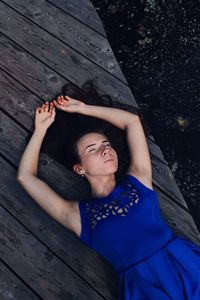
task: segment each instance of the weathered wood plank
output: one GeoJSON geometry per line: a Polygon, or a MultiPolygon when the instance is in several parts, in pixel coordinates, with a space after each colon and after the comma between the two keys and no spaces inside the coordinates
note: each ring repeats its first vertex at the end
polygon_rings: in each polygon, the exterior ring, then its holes
{"type": "Polygon", "coordinates": [[[79,0],[66,0],[68,1],[62,0],[48,0],[47,2],[51,3],[55,6],[58,7],[67,13],[71,15],[80,21],[80,22],[85,24],[95,30],[101,34],[106,37],[106,33],[102,25],[101,19],[99,17],[91,1],[79,0]]]}
{"type": "MultiPolygon", "coordinates": [[[[53,97],[61,91],[61,87],[66,83],[70,81],[62,74],[59,74],[49,67],[39,61],[38,59],[31,55],[24,49],[0,33],[0,68],[1,68],[10,74],[16,79],[31,89],[35,93],[37,93],[41,98],[48,99],[53,97]]],[[[99,90],[100,93],[107,93],[113,95],[113,98],[120,97],[124,103],[127,103],[129,98],[132,98],[130,90],[124,89],[118,89],[118,84],[115,78],[112,79],[113,82],[109,81],[102,77],[97,80],[98,86],[100,85],[99,90]],[[102,88],[105,83],[104,90],[100,89],[102,88]],[[100,84],[102,78],[103,82],[100,84]]],[[[88,79],[93,79],[95,76],[90,75],[88,78],[86,72],[85,75],[82,79],[82,82],[78,80],[78,75],[72,78],[74,83],[80,86],[88,79]]],[[[59,64],[62,64],[62,60],[60,60],[59,64]]]]}
{"type": "MultiPolygon", "coordinates": [[[[117,291],[117,275],[110,265],[95,252],[80,242],[78,238],[69,230],[55,221],[43,210],[35,202],[16,181],[16,171],[6,162],[0,158],[0,165],[3,171],[0,175],[2,186],[0,192],[1,198],[0,203],[14,216],[30,230],[41,241],[49,248],[79,276],[83,277],[85,281],[107,299],[112,299],[112,295],[116,295],[117,291]]],[[[69,179],[64,181],[60,190],[56,185],[55,175],[53,177],[53,167],[56,171],[57,180],[61,181],[61,178],[66,178],[67,172],[59,167],[56,162],[48,161],[48,157],[42,155],[40,161],[40,165],[43,159],[43,161],[47,162],[48,167],[44,166],[40,169],[39,174],[43,174],[45,181],[53,187],[53,189],[60,193],[63,197],[67,195],[65,189],[70,187],[71,183],[69,179]],[[44,168],[49,170],[43,172],[42,172],[44,168]],[[49,176],[47,175],[51,169],[49,176]],[[47,179],[48,176],[50,180],[47,179]]]]}
{"type": "Polygon", "coordinates": [[[160,192],[166,195],[177,204],[181,207],[185,209],[186,211],[190,211],[182,195],[180,190],[175,181],[173,175],[171,171],[168,166],[163,166],[163,163],[162,163],[156,159],[151,159],[152,163],[152,172],[154,188],[155,187],[160,190],[160,192]]]}
{"type": "Polygon", "coordinates": [[[18,44],[23,46],[28,52],[37,57],[55,71],[66,79],[82,85],[85,81],[86,77],[90,79],[94,78],[94,69],[95,71],[95,76],[99,78],[99,87],[106,92],[113,91],[114,96],[122,98],[122,102],[127,103],[128,100],[134,99],[130,89],[115,77],[90,61],[86,58],[57,39],[31,22],[0,2],[0,24],[1,32],[18,44]]]}
{"type": "Polygon", "coordinates": [[[23,226],[0,205],[0,242],[1,240],[0,254],[2,258],[31,288],[44,299],[53,299],[51,300],[60,299],[82,299],[104,299],[88,286],[82,278],[77,274],[76,274],[53,253],[52,250],[43,245],[32,233],[23,226]]]}
{"type": "Polygon", "coordinates": [[[7,300],[11,299],[18,300],[41,300],[42,298],[38,295],[31,291],[31,289],[26,285],[4,264],[0,260],[0,299],[3,300],[7,300]]]}
{"type": "MultiPolygon", "coordinates": [[[[0,82],[4,88],[0,92],[0,99],[2,99],[2,104],[4,101],[4,110],[13,115],[13,116],[17,121],[26,126],[26,128],[30,130],[33,124],[34,112],[35,108],[43,102],[33,94],[29,92],[26,88],[22,86],[8,75],[3,72],[0,75],[0,82]]],[[[149,148],[152,162],[153,172],[153,183],[160,187],[162,191],[166,194],[171,195],[178,204],[183,207],[188,208],[180,191],[174,180],[173,176],[161,152],[159,147],[153,142],[147,138],[149,148]],[[169,184],[165,185],[167,181],[169,184]]],[[[29,86],[32,90],[36,90],[32,85],[32,81],[30,81],[29,86]]],[[[124,156],[124,161],[128,164],[128,159],[124,156]]]]}
{"type": "MultiPolygon", "coordinates": [[[[33,121],[34,107],[41,102],[37,96],[47,99],[56,95],[67,78],[81,86],[80,78],[62,71],[60,56],[56,54],[56,61],[53,60],[53,49],[51,55],[46,58],[44,53],[48,54],[48,48],[57,39],[44,35],[45,40],[42,46],[46,48],[37,52],[37,47],[32,54],[31,45],[32,41],[38,43],[43,40],[43,34],[37,36],[38,32],[33,30],[37,26],[26,22],[22,16],[18,20],[21,26],[26,23],[26,29],[31,35],[31,43],[27,42],[25,50],[2,36],[2,41],[6,41],[6,45],[0,45],[0,66],[24,85],[23,87],[13,79],[3,73],[3,82],[9,83],[0,95],[0,100],[10,100],[4,108],[10,115],[14,111],[14,118],[24,126],[25,131],[3,113],[0,125],[2,135],[0,143],[4,155],[17,167],[20,158],[25,145],[25,138],[33,121]],[[47,81],[50,75],[51,82],[47,81]],[[44,63],[39,62],[41,58],[44,63]],[[26,87],[34,93],[29,92],[26,87]],[[37,35],[34,41],[34,34],[37,35]],[[9,50],[7,55],[7,45],[9,50]],[[48,39],[52,39],[49,43],[48,39]],[[54,87],[54,79],[56,84],[54,87]]],[[[1,204],[9,211],[32,232],[36,238],[36,244],[40,240],[47,245],[64,264],[68,264],[72,271],[84,278],[88,285],[84,285],[79,295],[75,295],[76,300],[88,287],[92,290],[86,296],[90,299],[101,299],[99,298],[90,298],[93,294],[105,299],[116,299],[116,278],[114,273],[104,261],[98,261],[99,257],[90,249],[79,244],[78,240],[71,232],[54,221],[28,196],[15,180],[16,171],[3,159],[0,177],[3,181],[2,200],[1,204]],[[80,261],[84,255],[84,262],[80,261]],[[21,198],[24,202],[21,206],[21,198]]],[[[77,200],[82,199],[83,195],[87,196],[88,191],[83,184],[77,191],[79,179],[47,156],[41,155],[39,171],[39,176],[52,186],[52,188],[64,197],[77,200]],[[61,188],[56,186],[56,181],[64,180],[61,188]]],[[[183,235],[199,244],[199,234],[190,214],[189,214],[161,192],[157,190],[163,213],[167,221],[177,233],[183,235]]],[[[156,185],[163,182],[163,188],[173,195],[175,190],[177,197],[182,196],[174,181],[173,177],[159,148],[156,144],[152,143],[154,137],[151,137],[150,146],[153,159],[153,175],[156,185]],[[170,178],[173,188],[166,185],[170,178]]],[[[114,98],[128,95],[127,101],[122,99],[123,103],[137,106],[131,93],[127,92],[129,88],[124,85],[119,86],[115,77],[110,87],[109,77],[103,82],[103,73],[100,86],[103,93],[107,92],[114,98]],[[123,88],[123,92],[115,93],[123,88]]],[[[91,68],[86,70],[85,77],[81,73],[82,84],[88,74],[93,78],[91,74],[96,75],[95,65],[91,64],[91,68]]],[[[41,13],[42,6],[38,5],[38,11],[33,10],[36,19],[46,15],[41,13]]],[[[24,47],[23,42],[30,37],[28,33],[23,40],[21,36],[15,40],[24,47]]],[[[15,29],[17,22],[6,27],[4,34],[8,34],[9,30],[15,29]]],[[[65,4],[66,1],[54,1],[52,2],[65,4]]],[[[15,17],[17,13],[12,12],[11,16],[15,17]]],[[[79,60],[76,71],[79,72],[79,60]]],[[[14,251],[8,244],[10,252],[14,251]]],[[[179,201],[185,205],[184,199],[179,201]]],[[[15,235],[13,241],[18,242],[15,235]]],[[[25,266],[26,257],[23,261],[25,266]]],[[[23,250],[26,242],[22,246],[23,250]]],[[[14,40],[13,36],[9,37],[14,40]]],[[[76,286],[80,286],[79,282],[76,286]]]]}
{"type": "Polygon", "coordinates": [[[165,220],[173,230],[175,234],[182,236],[192,241],[198,245],[200,246],[200,234],[197,228],[191,215],[183,209],[178,205],[172,201],[162,193],[159,195],[161,212],[165,220]]]}
{"type": "MultiPolygon", "coordinates": [[[[154,187],[156,187],[162,192],[187,211],[189,211],[187,204],[184,199],[179,188],[176,183],[174,179],[174,177],[169,167],[167,162],[164,157],[158,145],[152,140],[151,136],[146,136],[151,160],[152,164],[152,171],[153,183],[154,187]]],[[[124,160],[127,164],[128,162],[128,158],[124,156],[124,160]]]]}
{"type": "Polygon", "coordinates": [[[0,92],[0,103],[2,104],[2,108],[9,114],[11,114],[14,119],[19,122],[30,130],[33,125],[33,121],[35,114],[35,109],[39,106],[44,103],[39,97],[32,93],[30,91],[20,84],[6,73],[0,70],[0,84],[2,88],[0,92]]]}
{"type": "MultiPolygon", "coordinates": [[[[47,31],[71,48],[75,50],[90,60],[118,78],[127,84],[127,82],[110,47],[108,40],[104,37],[80,22],[44,0],[38,1],[37,6],[30,0],[24,0],[20,1],[16,0],[11,1],[6,0],[2,1],[8,5],[24,15],[28,19],[47,31]]],[[[22,16],[17,14],[18,19],[14,18],[12,27],[5,29],[13,31],[13,26],[18,25],[22,16]]],[[[3,5],[0,5],[1,9],[1,13],[6,19],[10,14],[10,10],[7,11],[3,5]]],[[[10,27],[12,22],[9,19],[10,27]]]]}
{"type": "Polygon", "coordinates": [[[189,209],[184,199],[178,186],[175,181],[174,177],[168,165],[168,163],[165,159],[158,145],[149,138],[147,142],[148,142],[148,145],[151,159],[152,163],[152,172],[154,185],[161,189],[162,192],[174,199],[174,201],[182,207],[183,207],[187,210],[190,210],[189,209]]]}
{"type": "MultiPolygon", "coordinates": [[[[1,119],[0,126],[2,129],[2,133],[0,143],[3,155],[13,162],[17,166],[20,158],[20,151],[24,146],[24,136],[25,134],[24,129],[21,128],[5,115],[1,113],[1,119]],[[14,139],[12,137],[14,131],[14,139]],[[12,130],[8,129],[12,127],[12,130]]],[[[194,239],[194,235],[196,237],[197,241],[200,240],[199,234],[193,219],[191,215],[180,207],[170,199],[168,200],[171,205],[168,210],[165,203],[166,201],[164,196],[157,191],[161,197],[159,201],[163,201],[164,209],[166,209],[165,214],[166,212],[168,217],[172,222],[176,223],[179,218],[180,220],[178,230],[189,237],[188,238],[194,239]],[[182,217],[184,214],[184,225],[182,217]],[[173,212],[176,211],[176,213],[173,212]]],[[[43,165],[42,171],[44,180],[48,183],[55,175],[51,174],[53,173],[58,175],[59,174],[55,168],[56,167],[49,168],[50,164],[49,165],[47,161],[43,165]]],[[[68,180],[68,183],[64,192],[67,200],[72,196],[74,200],[73,193],[72,189],[68,180]],[[69,197],[68,191],[71,193],[69,197]]],[[[76,187],[76,192],[80,193],[79,199],[87,198],[89,194],[84,194],[84,191],[81,190],[81,186],[77,189],[76,187]]],[[[57,191],[58,188],[55,183],[58,182],[58,179],[52,181],[53,188],[57,191]]],[[[62,179],[63,187],[65,184],[65,180],[62,179]]],[[[66,178],[69,180],[66,176],[59,178],[66,178]]]]}
{"type": "MultiPolygon", "coordinates": [[[[112,295],[116,293],[116,275],[113,269],[107,266],[106,273],[104,272],[106,265],[98,255],[90,249],[84,257],[84,262],[82,261],[83,253],[87,250],[87,246],[81,245],[78,238],[69,230],[60,225],[45,213],[27,194],[16,181],[16,173],[7,165],[3,167],[6,172],[1,172],[0,178],[2,183],[1,192],[1,198],[0,202],[28,228],[37,236],[64,261],[70,266],[70,268],[83,277],[86,282],[94,288],[107,299],[112,299],[112,295]],[[112,282],[109,278],[113,278],[112,282]]],[[[45,155],[40,155],[38,176],[46,182],[58,193],[66,199],[79,200],[84,196],[89,197],[89,188],[87,189],[78,176],[68,170],[52,159],[45,155]],[[57,182],[63,183],[58,185],[57,182]]],[[[14,164],[18,165],[22,151],[25,147],[26,131],[16,124],[8,117],[0,112],[0,128],[3,128],[0,138],[0,145],[1,153],[14,164]],[[7,153],[8,146],[12,150],[7,153]],[[19,131],[15,136],[14,131],[19,131]],[[5,125],[5,119],[8,121],[5,125]],[[7,135],[7,141],[4,139],[7,135]]]]}
{"type": "Polygon", "coordinates": [[[69,81],[60,76],[54,71],[47,67],[20,47],[13,43],[2,35],[0,33],[0,67],[21,82],[22,84],[27,86],[31,91],[39,96],[39,98],[47,99],[52,98],[61,91],[61,87],[69,81]]]}
{"type": "MultiPolygon", "coordinates": [[[[167,165],[161,163],[158,165],[157,161],[156,163],[157,167],[155,170],[155,175],[157,178],[159,185],[160,183],[161,190],[162,188],[164,192],[173,195],[176,200],[176,201],[180,202],[180,205],[185,206],[187,210],[187,206],[174,180],[172,180],[172,175],[170,170],[167,165]],[[172,184],[166,185],[166,184],[165,180],[170,180],[170,183],[172,184]],[[159,176],[162,175],[162,177],[159,176]],[[167,190],[166,188],[167,185],[167,190]]],[[[157,157],[159,157],[159,152],[160,152],[160,157],[162,157],[161,152],[162,151],[158,151],[157,152],[157,157]]],[[[126,88],[125,85],[124,88],[126,88]]],[[[111,93],[113,92],[111,91],[110,91],[111,93]]],[[[157,149],[159,149],[158,146],[157,149]]],[[[17,62],[19,61],[18,59],[17,62]]],[[[130,102],[130,99],[129,100],[130,102]]]]}

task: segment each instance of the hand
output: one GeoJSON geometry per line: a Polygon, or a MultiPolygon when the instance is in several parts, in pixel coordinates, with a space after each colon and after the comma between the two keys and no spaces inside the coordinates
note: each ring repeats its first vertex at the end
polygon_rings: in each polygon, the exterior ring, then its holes
{"type": "Polygon", "coordinates": [[[53,100],[54,105],[59,109],[60,109],[66,112],[77,113],[81,112],[81,111],[86,105],[85,103],[75,99],[71,98],[70,97],[65,95],[66,96],[60,96],[57,98],[57,102],[56,100],[53,100]]]}
{"type": "Polygon", "coordinates": [[[35,122],[35,129],[42,129],[47,130],[48,128],[54,121],[56,113],[55,112],[55,108],[53,104],[54,103],[50,103],[50,104],[46,101],[45,104],[42,105],[36,109],[35,122]],[[49,109],[49,104],[50,106],[50,108],[49,109]]]}

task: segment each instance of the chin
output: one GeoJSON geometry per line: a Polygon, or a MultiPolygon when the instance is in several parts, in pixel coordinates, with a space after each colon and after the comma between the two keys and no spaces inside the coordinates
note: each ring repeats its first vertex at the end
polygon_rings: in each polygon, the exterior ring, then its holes
{"type": "Polygon", "coordinates": [[[116,173],[118,169],[118,164],[116,165],[117,164],[113,165],[107,168],[110,172],[111,173],[116,173]]]}

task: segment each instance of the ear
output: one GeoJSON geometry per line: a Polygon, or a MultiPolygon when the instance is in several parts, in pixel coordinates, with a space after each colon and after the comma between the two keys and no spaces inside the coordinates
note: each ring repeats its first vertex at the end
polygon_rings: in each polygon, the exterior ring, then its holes
{"type": "Polygon", "coordinates": [[[79,175],[84,174],[84,171],[80,164],[75,164],[73,167],[74,172],[78,174],[79,175]]]}

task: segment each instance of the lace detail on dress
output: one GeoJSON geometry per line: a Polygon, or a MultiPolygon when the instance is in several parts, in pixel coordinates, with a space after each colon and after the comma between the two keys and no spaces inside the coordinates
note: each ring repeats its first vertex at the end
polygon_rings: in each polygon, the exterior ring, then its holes
{"type": "Polygon", "coordinates": [[[91,225],[93,230],[98,223],[98,222],[110,216],[110,215],[119,216],[125,217],[128,213],[130,208],[135,204],[137,204],[140,198],[137,191],[131,183],[126,183],[125,186],[125,190],[123,190],[117,194],[118,195],[113,196],[112,201],[109,201],[109,203],[105,203],[105,200],[92,201],[86,202],[86,212],[90,215],[91,225]]]}

